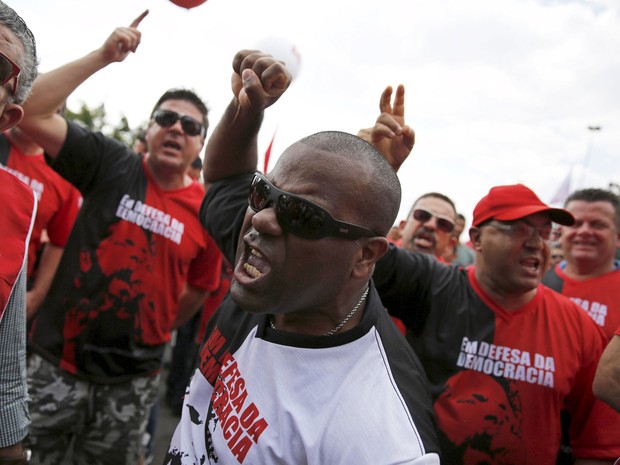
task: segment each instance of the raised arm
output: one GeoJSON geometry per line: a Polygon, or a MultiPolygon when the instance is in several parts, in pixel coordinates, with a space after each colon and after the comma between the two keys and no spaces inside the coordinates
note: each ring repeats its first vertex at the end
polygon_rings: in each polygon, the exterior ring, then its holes
{"type": "Polygon", "coordinates": [[[65,119],[55,112],[73,91],[88,78],[101,69],[111,63],[123,61],[131,52],[135,52],[140,42],[141,34],[137,28],[144,17],[149,13],[147,9],[132,22],[129,27],[119,27],[110,35],[101,47],[79,59],[69,63],[49,72],[39,75],[35,81],[32,92],[24,106],[24,117],[20,125],[45,151],[51,157],[57,156],[64,142],[67,132],[67,124],[65,119]]]}
{"type": "Polygon", "coordinates": [[[271,56],[255,50],[244,50],[236,54],[233,61],[232,88],[234,96],[212,134],[206,148],[203,175],[206,186],[216,181],[240,173],[255,170],[257,162],[257,137],[262,121],[264,110],[277,101],[290,85],[292,78],[284,64],[271,56]]]}
{"type": "Polygon", "coordinates": [[[393,90],[391,86],[387,86],[382,93],[380,100],[380,114],[373,127],[362,129],[358,132],[358,136],[370,143],[378,150],[396,171],[397,171],[409,155],[414,145],[415,139],[415,132],[411,127],[405,124],[405,87],[401,84],[397,88],[393,104],[391,103],[393,90]]]}

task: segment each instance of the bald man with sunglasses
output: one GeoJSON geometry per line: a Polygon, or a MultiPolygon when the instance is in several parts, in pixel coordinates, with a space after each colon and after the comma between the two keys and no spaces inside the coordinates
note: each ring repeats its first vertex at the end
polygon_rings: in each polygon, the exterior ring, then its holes
{"type": "Polygon", "coordinates": [[[201,209],[201,219],[234,267],[230,294],[210,321],[197,366],[185,398],[182,416],[169,448],[166,464],[220,463],[285,464],[439,464],[434,424],[425,378],[414,354],[385,312],[370,280],[375,263],[389,247],[385,237],[398,211],[401,187],[392,169],[370,145],[354,135],[330,130],[303,138],[286,149],[270,173],[255,172],[257,160],[256,137],[264,109],[271,105],[284,91],[292,78],[282,64],[257,51],[242,51],[233,60],[233,99],[207,145],[204,178],[210,186],[201,209]]]}
{"type": "Polygon", "coordinates": [[[33,321],[29,341],[33,352],[28,365],[32,423],[27,441],[33,452],[33,462],[45,465],[60,463],[69,450],[75,463],[135,465],[142,454],[142,439],[151,405],[157,397],[163,355],[173,328],[185,322],[201,307],[209,292],[218,288],[222,255],[197,218],[205,188],[188,175],[189,167],[204,145],[207,126],[207,105],[192,91],[175,88],[164,93],[154,106],[146,132],[147,155],[139,156],[116,140],[88,130],[57,115],[54,110],[87,78],[113,62],[121,62],[137,49],[142,36],[137,27],[148,12],[143,13],[128,27],[117,28],[100,48],[79,59],[37,77],[21,126],[44,149],[52,167],[82,193],[84,200],[50,290],[33,321]]]}

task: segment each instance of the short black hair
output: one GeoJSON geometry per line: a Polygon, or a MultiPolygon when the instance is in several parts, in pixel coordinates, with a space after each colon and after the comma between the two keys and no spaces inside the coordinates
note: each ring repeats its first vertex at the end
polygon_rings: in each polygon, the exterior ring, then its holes
{"type": "Polygon", "coordinates": [[[193,104],[200,111],[203,116],[202,124],[204,125],[205,131],[205,135],[209,125],[208,118],[209,110],[207,106],[199,96],[193,91],[186,89],[170,89],[163,94],[158,100],[152,110],[150,117],[152,118],[154,114],[165,101],[170,100],[184,100],[193,104]]]}
{"type": "Polygon", "coordinates": [[[577,190],[570,194],[564,203],[564,208],[566,208],[571,201],[575,201],[596,202],[601,201],[610,203],[614,209],[616,226],[620,231],[620,197],[613,192],[609,190],[598,188],[585,188],[577,190]]]}
{"type": "Polygon", "coordinates": [[[429,192],[422,195],[416,199],[411,208],[407,217],[408,219],[412,214],[416,205],[419,201],[425,198],[436,198],[444,201],[448,203],[453,209],[455,213],[454,219],[456,220],[457,214],[455,203],[447,196],[443,194],[436,192],[429,192]]]}

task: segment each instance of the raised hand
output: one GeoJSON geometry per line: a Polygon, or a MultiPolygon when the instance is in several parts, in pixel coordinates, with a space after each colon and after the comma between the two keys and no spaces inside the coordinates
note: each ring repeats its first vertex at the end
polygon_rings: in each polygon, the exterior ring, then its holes
{"type": "Polygon", "coordinates": [[[150,10],[146,10],[132,22],[129,27],[120,27],[116,28],[101,47],[101,51],[105,61],[109,63],[114,62],[121,62],[131,53],[136,51],[141,39],[141,33],[138,29],[139,24],[148,14],[150,10]]]}
{"type": "Polygon", "coordinates": [[[258,112],[267,108],[277,101],[286,90],[292,81],[292,76],[283,63],[270,55],[256,50],[242,50],[236,54],[233,61],[232,90],[239,103],[240,108],[244,110],[248,109],[258,112]]]}
{"type": "Polygon", "coordinates": [[[410,154],[415,142],[415,132],[411,127],[405,124],[405,87],[401,84],[397,88],[393,104],[391,103],[393,90],[391,86],[387,86],[382,93],[380,101],[380,114],[372,128],[361,129],[357,135],[370,143],[378,150],[396,171],[397,171],[410,154]]]}

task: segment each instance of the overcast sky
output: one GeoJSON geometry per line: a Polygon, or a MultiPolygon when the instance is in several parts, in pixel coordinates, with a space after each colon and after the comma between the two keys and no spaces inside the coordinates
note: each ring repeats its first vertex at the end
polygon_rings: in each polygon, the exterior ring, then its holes
{"type": "Polygon", "coordinates": [[[141,24],[142,42],[136,54],[97,73],[70,97],[68,106],[76,110],[82,100],[92,107],[104,103],[111,120],[126,114],[133,128],[145,122],[156,99],[169,87],[190,87],[206,100],[211,110],[211,123],[213,127],[231,98],[230,82],[232,58],[237,50],[275,43],[285,50],[295,46],[300,58],[298,75],[284,97],[267,112],[258,149],[262,154],[275,132],[272,160],[297,139],[318,131],[334,129],[354,133],[373,124],[377,116],[379,96],[386,85],[406,85],[406,120],[416,129],[416,146],[399,173],[403,187],[402,218],[417,197],[430,190],[450,195],[469,223],[474,205],[493,185],[525,183],[548,203],[571,171],[571,187],[605,187],[620,180],[620,0],[311,0],[211,0],[189,11],[164,0],[8,0],[32,28],[37,40],[42,73],[98,48],[117,25],[126,26],[147,7],[151,12],[141,24]]]}

